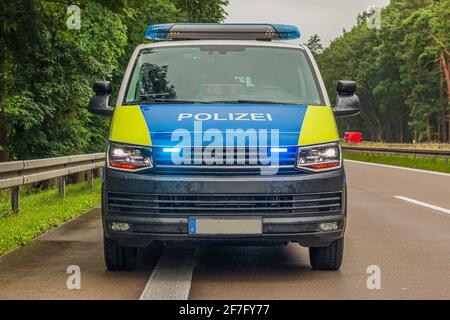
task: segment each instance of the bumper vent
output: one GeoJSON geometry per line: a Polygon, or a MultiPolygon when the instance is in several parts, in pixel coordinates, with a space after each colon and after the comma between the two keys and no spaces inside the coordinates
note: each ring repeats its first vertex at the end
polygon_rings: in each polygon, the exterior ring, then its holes
{"type": "Polygon", "coordinates": [[[286,214],[320,214],[341,213],[342,207],[342,193],[325,193],[301,195],[189,195],[153,195],[109,192],[108,195],[108,210],[112,212],[122,212],[142,214],[198,215],[263,215],[286,214]]]}

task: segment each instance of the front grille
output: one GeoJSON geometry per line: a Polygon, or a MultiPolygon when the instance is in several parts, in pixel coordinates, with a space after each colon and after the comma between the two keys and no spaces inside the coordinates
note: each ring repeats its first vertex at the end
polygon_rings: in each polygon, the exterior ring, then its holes
{"type": "Polygon", "coordinates": [[[342,209],[342,192],[331,193],[274,195],[172,195],[153,195],[108,192],[108,211],[147,214],[199,215],[262,215],[285,214],[304,214],[339,213],[342,209]]]}
{"type": "Polygon", "coordinates": [[[270,167],[276,168],[273,174],[287,173],[292,174],[302,172],[295,168],[295,164],[297,155],[297,147],[286,148],[286,152],[278,153],[277,155],[270,153],[270,148],[264,149],[245,147],[222,148],[217,152],[212,152],[205,151],[205,147],[198,148],[196,147],[182,148],[183,164],[179,161],[175,161],[170,152],[164,152],[164,148],[158,147],[154,147],[153,152],[155,163],[155,169],[151,172],[154,174],[188,174],[197,175],[220,174],[228,175],[251,174],[260,175],[265,168],[270,167]],[[278,160],[274,160],[275,155],[278,160]]]}

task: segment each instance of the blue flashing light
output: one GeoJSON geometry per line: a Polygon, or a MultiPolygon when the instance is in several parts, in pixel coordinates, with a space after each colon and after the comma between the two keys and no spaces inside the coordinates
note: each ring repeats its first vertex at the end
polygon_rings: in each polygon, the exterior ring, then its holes
{"type": "Polygon", "coordinates": [[[163,152],[172,153],[179,153],[181,150],[181,148],[163,148],[163,152]]]}
{"type": "Polygon", "coordinates": [[[271,153],[284,153],[288,151],[288,149],[286,148],[277,148],[273,147],[272,149],[271,147],[271,153]]]}
{"type": "Polygon", "coordinates": [[[295,26],[291,25],[279,24],[272,24],[272,25],[278,33],[281,39],[287,40],[298,39],[302,36],[301,35],[299,29],[295,26]]]}
{"type": "Polygon", "coordinates": [[[174,24],[158,24],[154,25],[149,25],[144,35],[146,39],[155,40],[165,40],[167,34],[170,29],[173,25],[174,24]]]}

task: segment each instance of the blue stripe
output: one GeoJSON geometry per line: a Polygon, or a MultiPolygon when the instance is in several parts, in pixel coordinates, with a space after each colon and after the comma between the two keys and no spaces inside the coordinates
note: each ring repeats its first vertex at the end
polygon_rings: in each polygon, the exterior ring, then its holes
{"type": "Polygon", "coordinates": [[[180,114],[202,114],[203,118],[211,114],[211,119],[202,121],[202,132],[211,129],[216,129],[224,134],[227,129],[235,130],[240,129],[244,130],[253,129],[257,131],[261,129],[265,129],[269,130],[278,129],[280,134],[279,139],[279,146],[295,146],[298,144],[299,136],[304,118],[307,110],[307,106],[272,105],[237,104],[223,105],[225,104],[195,105],[191,104],[185,105],[179,104],[175,105],[162,104],[142,105],[141,109],[147,124],[153,146],[159,146],[170,147],[176,145],[179,141],[171,141],[173,131],[177,129],[184,129],[191,133],[194,133],[194,119],[186,117],[180,121],[180,114]],[[230,119],[230,113],[234,116],[239,113],[245,120],[222,120],[225,119],[230,119]],[[251,114],[257,114],[258,120],[263,118],[267,121],[251,121],[251,114]]]}

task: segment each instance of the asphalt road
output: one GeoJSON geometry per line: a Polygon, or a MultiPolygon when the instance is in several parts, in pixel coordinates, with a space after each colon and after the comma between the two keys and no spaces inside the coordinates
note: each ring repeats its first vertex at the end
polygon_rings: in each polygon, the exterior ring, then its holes
{"type": "Polygon", "coordinates": [[[140,251],[140,262],[137,270],[130,272],[105,272],[102,253],[100,212],[98,207],[40,237],[27,246],[20,248],[0,257],[0,299],[178,299],[413,299],[450,299],[450,175],[429,173],[354,162],[346,162],[349,187],[349,215],[344,264],[339,272],[318,272],[309,268],[308,250],[295,244],[282,247],[247,247],[209,246],[193,247],[185,245],[164,247],[156,246],[140,251]],[[79,265],[81,273],[81,289],[67,290],[66,282],[69,276],[66,272],[69,265],[79,265]],[[378,266],[381,273],[381,289],[367,289],[368,266],[378,266]]]}

